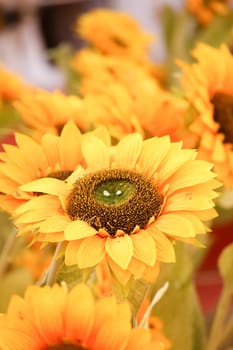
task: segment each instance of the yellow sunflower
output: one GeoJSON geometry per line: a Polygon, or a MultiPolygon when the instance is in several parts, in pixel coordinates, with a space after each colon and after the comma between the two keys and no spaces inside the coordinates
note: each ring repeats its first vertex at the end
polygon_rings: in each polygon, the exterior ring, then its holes
{"type": "Polygon", "coordinates": [[[58,136],[66,121],[73,120],[78,127],[82,130],[88,129],[89,123],[86,118],[81,118],[79,114],[83,115],[83,103],[81,99],[76,96],[67,96],[58,91],[51,93],[42,90],[38,90],[33,93],[25,94],[16,102],[14,104],[15,109],[17,110],[24,121],[29,127],[35,130],[35,137],[40,138],[45,133],[50,133],[58,136]]]}
{"type": "Polygon", "coordinates": [[[79,17],[77,23],[77,31],[79,35],[96,49],[103,53],[131,59],[140,61],[145,59],[149,44],[153,41],[153,37],[151,34],[143,32],[137,22],[132,18],[126,14],[119,11],[115,11],[108,9],[96,9],[79,17]]]}
{"type": "Polygon", "coordinates": [[[167,349],[166,343],[160,342],[153,340],[150,330],[131,327],[131,318],[130,307],[128,303],[117,304],[116,298],[112,297],[105,298],[95,301],[93,295],[85,284],[78,284],[69,293],[65,286],[42,287],[32,286],[27,288],[24,299],[18,296],[12,297],[7,313],[0,316],[0,346],[1,350],[24,350],[28,349],[33,350],[139,350],[143,349],[163,350],[167,349]]]}
{"type": "Polygon", "coordinates": [[[0,98],[1,100],[6,102],[10,102],[20,97],[24,94],[29,92],[32,88],[23,81],[23,79],[16,74],[10,71],[1,65],[0,66],[0,98]]]}
{"type": "MultiPolygon", "coordinates": [[[[33,180],[45,177],[52,177],[56,179],[64,179],[69,176],[72,172],[82,161],[81,138],[85,138],[81,134],[79,130],[75,125],[73,121],[69,121],[63,128],[60,136],[45,134],[39,142],[34,141],[31,137],[20,133],[15,134],[16,145],[3,144],[4,151],[0,153],[0,190],[1,194],[0,199],[0,206],[10,212],[20,205],[34,196],[38,196],[38,193],[30,193],[19,190],[19,186],[33,180]]],[[[95,130],[99,133],[99,137],[105,137],[106,133],[99,130],[95,130]]]]}
{"type": "Polygon", "coordinates": [[[90,49],[83,49],[76,54],[71,63],[72,67],[77,71],[81,78],[81,83],[79,90],[83,96],[89,93],[95,92],[96,87],[102,83],[105,86],[114,81],[119,82],[125,86],[133,95],[134,87],[143,82],[152,85],[153,87],[158,85],[158,83],[146,65],[140,64],[127,58],[121,58],[111,55],[107,56],[90,49]]]}
{"type": "Polygon", "coordinates": [[[196,58],[197,62],[190,64],[181,63],[183,74],[182,82],[187,98],[195,113],[195,117],[190,125],[190,137],[194,138],[199,149],[199,158],[209,161],[214,163],[214,170],[224,184],[228,188],[233,186],[233,153],[232,149],[233,143],[233,58],[231,53],[225,45],[222,45],[218,48],[214,48],[204,44],[198,44],[192,54],[196,58]]]}
{"type": "Polygon", "coordinates": [[[180,140],[185,128],[185,115],[187,107],[187,103],[181,98],[175,97],[168,91],[163,90],[159,85],[156,79],[149,73],[147,68],[129,60],[111,56],[106,56],[89,49],[84,49],[76,55],[73,64],[81,77],[80,93],[84,96],[84,104],[87,107],[88,101],[93,100],[93,107],[88,107],[85,112],[92,125],[98,125],[100,122],[107,126],[111,133],[115,138],[119,139],[127,133],[136,131],[148,136],[161,136],[169,134],[172,141],[180,140]],[[140,128],[135,126],[136,121],[140,128]],[[97,112],[100,106],[100,113],[97,112]]]}
{"type": "Polygon", "coordinates": [[[230,8],[228,8],[227,0],[187,0],[186,5],[188,10],[195,15],[198,21],[201,25],[207,25],[211,22],[215,15],[223,15],[227,14],[230,10],[230,8]]]}
{"type": "Polygon", "coordinates": [[[203,222],[211,219],[216,215],[213,200],[217,195],[214,190],[219,184],[211,170],[212,164],[204,161],[195,159],[196,151],[182,149],[182,143],[171,143],[168,136],[160,138],[156,137],[143,141],[139,134],[126,135],[116,146],[109,147],[100,139],[91,135],[83,141],[83,153],[86,166],[80,166],[64,181],[53,179],[40,179],[28,184],[21,186],[21,190],[48,193],[48,195],[36,197],[17,209],[15,218],[17,226],[22,227],[33,224],[37,228],[39,235],[38,239],[45,242],[66,240],[67,244],[65,254],[65,261],[67,265],[77,264],[81,269],[95,266],[103,261],[108,264],[114,275],[124,284],[132,277],[153,280],[157,277],[159,262],[175,262],[175,255],[173,241],[180,240],[196,244],[195,236],[206,232],[207,228],[203,222]]]}

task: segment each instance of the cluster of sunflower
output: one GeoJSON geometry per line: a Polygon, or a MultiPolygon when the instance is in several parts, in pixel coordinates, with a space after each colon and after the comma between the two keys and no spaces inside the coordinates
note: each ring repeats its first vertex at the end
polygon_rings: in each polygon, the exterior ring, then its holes
{"type": "MultiPolygon", "coordinates": [[[[226,44],[216,48],[200,43],[193,51],[194,63],[178,62],[181,70],[179,95],[166,86],[165,72],[149,58],[148,50],[153,38],[142,30],[136,22],[126,14],[99,8],[80,17],[77,24],[77,33],[87,42],[87,47],[78,51],[69,63],[71,68],[80,77],[74,93],[45,91],[27,85],[6,71],[0,71],[3,81],[0,92],[3,103],[10,99],[11,107],[21,120],[10,144],[4,143],[0,158],[0,207],[9,214],[12,226],[0,258],[0,276],[5,279],[12,266],[27,266],[33,276],[22,296],[14,295],[8,303],[6,312],[0,316],[0,350],[109,350],[152,349],[157,350],[178,349],[167,324],[155,316],[157,303],[169,293],[169,278],[161,287],[157,281],[167,266],[176,265],[177,246],[195,246],[197,250],[203,247],[202,236],[210,231],[212,221],[218,215],[214,207],[222,185],[227,190],[233,188],[233,57],[226,44]],[[23,247],[16,256],[9,252],[19,239],[23,247]]],[[[212,337],[207,350],[215,350],[216,339],[212,337]]]]}

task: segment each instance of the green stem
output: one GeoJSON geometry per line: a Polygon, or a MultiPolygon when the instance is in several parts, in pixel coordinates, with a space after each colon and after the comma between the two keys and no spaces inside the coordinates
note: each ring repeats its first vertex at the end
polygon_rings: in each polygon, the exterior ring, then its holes
{"type": "Polygon", "coordinates": [[[14,227],[10,233],[1,252],[0,259],[0,277],[4,274],[7,268],[9,262],[8,257],[9,259],[9,254],[14,244],[16,239],[17,231],[15,227],[14,227]]]}
{"type": "Polygon", "coordinates": [[[224,328],[224,323],[229,307],[231,301],[232,293],[231,289],[226,287],[224,287],[223,291],[220,298],[217,309],[211,329],[211,330],[206,350],[216,350],[220,347],[219,346],[221,340],[221,336],[224,328]]]}
{"type": "Polygon", "coordinates": [[[228,342],[232,341],[233,333],[233,318],[232,316],[226,325],[224,330],[223,331],[221,338],[221,345],[227,344],[228,342]]]}
{"type": "Polygon", "coordinates": [[[62,262],[63,258],[64,257],[60,256],[59,255],[63,246],[64,242],[59,242],[56,248],[50,265],[47,272],[46,281],[46,285],[50,285],[49,286],[53,285],[56,280],[56,275],[59,268],[62,262]]]}

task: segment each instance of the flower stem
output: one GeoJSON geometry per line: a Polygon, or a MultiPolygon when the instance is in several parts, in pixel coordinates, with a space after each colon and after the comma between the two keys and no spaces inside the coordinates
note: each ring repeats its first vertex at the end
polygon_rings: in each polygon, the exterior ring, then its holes
{"type": "Polygon", "coordinates": [[[59,242],[56,248],[50,265],[47,272],[46,281],[46,285],[47,285],[51,286],[56,280],[56,276],[59,266],[60,266],[63,259],[61,255],[60,257],[59,254],[61,251],[61,250],[63,247],[64,242],[59,242]]]}
{"type": "Polygon", "coordinates": [[[8,262],[9,254],[14,244],[16,239],[17,231],[15,227],[11,230],[11,231],[9,235],[1,252],[0,257],[0,277],[4,274],[7,268],[8,264],[8,262]]]}
{"type": "Polygon", "coordinates": [[[232,341],[233,333],[233,318],[232,316],[226,325],[223,331],[221,338],[221,345],[223,345],[231,341],[232,341]]]}
{"type": "Polygon", "coordinates": [[[223,291],[220,298],[217,309],[211,329],[211,330],[207,346],[207,350],[217,350],[219,347],[223,330],[225,318],[231,301],[232,295],[232,291],[230,288],[224,287],[223,291]]]}

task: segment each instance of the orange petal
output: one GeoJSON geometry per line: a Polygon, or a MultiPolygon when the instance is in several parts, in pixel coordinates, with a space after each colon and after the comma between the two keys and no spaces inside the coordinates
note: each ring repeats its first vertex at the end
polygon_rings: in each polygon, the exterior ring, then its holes
{"type": "Polygon", "coordinates": [[[97,235],[94,236],[90,237],[89,237],[83,240],[81,244],[77,253],[77,262],[80,268],[85,268],[97,265],[100,261],[102,261],[105,255],[105,239],[101,238],[97,235]]]}
{"type": "Polygon", "coordinates": [[[56,215],[51,217],[50,217],[46,220],[40,224],[40,232],[43,233],[50,233],[64,231],[65,227],[72,221],[65,216],[63,215],[56,215]]]}
{"type": "Polygon", "coordinates": [[[74,341],[81,341],[81,343],[86,341],[93,325],[94,321],[94,300],[90,290],[85,284],[79,284],[72,289],[68,296],[64,315],[65,329],[65,338],[74,341]]]}
{"type": "Polygon", "coordinates": [[[157,259],[160,261],[169,263],[174,262],[176,261],[175,253],[173,245],[169,239],[163,233],[156,229],[157,228],[152,225],[148,228],[148,234],[151,234],[153,238],[156,243],[157,253],[157,259]]]}
{"type": "Polygon", "coordinates": [[[68,242],[65,252],[65,261],[66,265],[73,265],[77,264],[77,253],[79,249],[82,242],[82,240],[77,240],[79,241],[72,241],[68,242]]]}
{"type": "Polygon", "coordinates": [[[65,196],[68,194],[68,190],[67,186],[65,182],[55,178],[49,178],[44,177],[46,178],[41,178],[25,184],[21,186],[20,187],[21,190],[25,191],[34,192],[38,192],[47,193],[53,195],[61,196],[65,196]]]}
{"type": "Polygon", "coordinates": [[[119,236],[121,237],[112,238],[108,237],[106,240],[105,247],[106,251],[113,261],[117,264],[123,269],[127,269],[128,266],[131,259],[133,255],[133,244],[131,239],[129,235],[119,236]]]}
{"type": "Polygon", "coordinates": [[[62,312],[64,308],[66,296],[65,291],[57,285],[51,288],[47,287],[42,288],[39,293],[33,296],[31,303],[36,324],[38,330],[42,338],[48,344],[54,344],[59,343],[63,337],[64,330],[63,329],[63,325],[62,312]]]}
{"type": "Polygon", "coordinates": [[[82,159],[81,144],[81,134],[79,130],[72,120],[71,122],[71,120],[67,122],[63,128],[59,141],[59,151],[61,168],[64,170],[73,170],[78,164],[81,160],[82,159]]]}
{"type": "Polygon", "coordinates": [[[112,272],[115,276],[120,282],[121,284],[126,285],[130,278],[132,274],[128,270],[124,270],[117,265],[108,255],[107,257],[107,261],[112,272]]]}
{"type": "Polygon", "coordinates": [[[41,141],[42,148],[43,148],[45,153],[48,160],[49,165],[53,167],[57,164],[59,163],[59,146],[58,148],[59,142],[59,137],[54,135],[44,134],[41,141]]]}
{"type": "Polygon", "coordinates": [[[155,264],[156,258],[156,247],[155,243],[153,239],[147,232],[142,230],[138,233],[130,236],[132,240],[134,248],[134,250],[133,254],[135,258],[143,262],[148,265],[152,266],[155,264]]]}
{"type": "Polygon", "coordinates": [[[96,137],[92,136],[93,137],[88,137],[84,139],[83,144],[83,152],[88,168],[93,169],[91,170],[96,170],[109,167],[109,153],[108,149],[105,144],[101,140],[96,137]]]}
{"type": "Polygon", "coordinates": [[[97,231],[91,226],[87,223],[83,221],[79,220],[77,220],[70,222],[70,223],[65,229],[64,233],[65,239],[69,241],[79,239],[85,238],[91,236],[93,236],[97,234],[97,231]]]}
{"type": "Polygon", "coordinates": [[[168,214],[161,215],[161,216],[157,218],[154,224],[155,227],[162,232],[166,233],[167,234],[175,236],[188,237],[193,237],[195,236],[195,232],[194,230],[191,222],[181,215],[179,214],[168,213],[168,214]]]}
{"type": "Polygon", "coordinates": [[[169,150],[170,145],[170,141],[168,136],[166,136],[159,138],[155,137],[144,141],[142,151],[140,156],[139,163],[142,169],[143,173],[147,175],[149,177],[154,176],[155,172],[157,171],[158,167],[168,152],[169,150]]]}
{"type": "Polygon", "coordinates": [[[116,147],[115,161],[116,165],[116,166],[125,168],[129,166],[133,168],[135,167],[142,147],[142,138],[140,134],[132,134],[126,136],[120,141],[116,147]]]}
{"type": "Polygon", "coordinates": [[[151,338],[151,334],[149,330],[141,328],[133,328],[131,331],[128,343],[125,349],[126,350],[137,350],[148,349],[145,346],[149,344],[151,338]]]}

